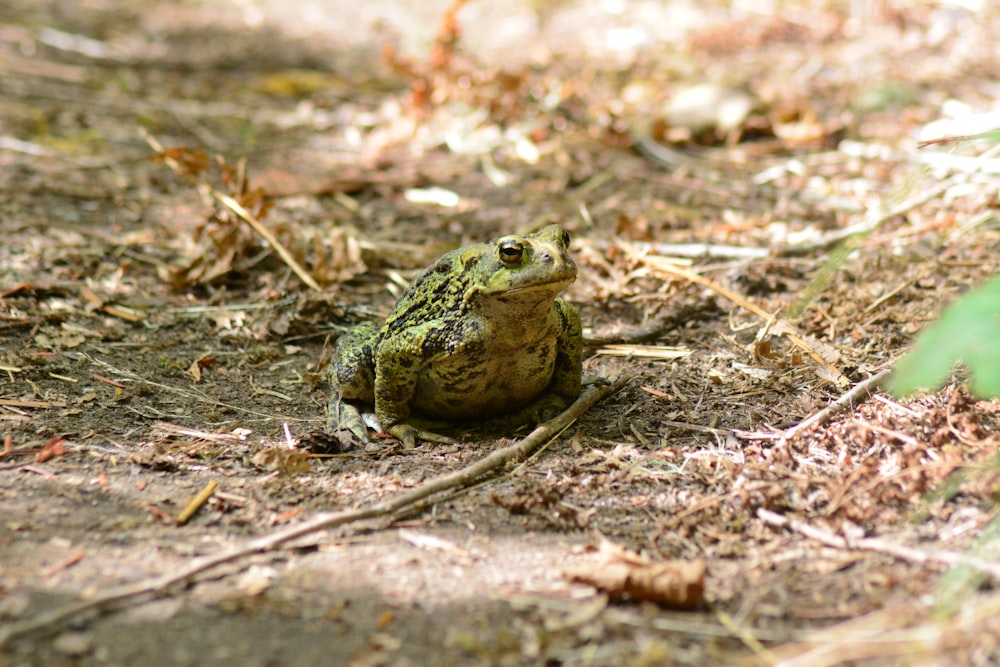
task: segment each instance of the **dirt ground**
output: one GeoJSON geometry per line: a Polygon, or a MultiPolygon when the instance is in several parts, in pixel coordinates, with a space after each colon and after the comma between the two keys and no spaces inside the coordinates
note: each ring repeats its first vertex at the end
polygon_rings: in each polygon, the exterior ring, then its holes
{"type": "Polygon", "coordinates": [[[451,16],[448,3],[212,1],[78,2],[12,0],[0,8],[0,504],[0,665],[1000,665],[995,529],[999,403],[972,398],[959,378],[938,392],[900,400],[872,387],[831,417],[794,427],[893,363],[948,303],[998,270],[1000,178],[976,141],[917,148],[916,139],[981,132],[995,127],[1000,16],[993,6],[905,3],[791,2],[775,14],[707,2],[471,2],[451,16]],[[469,465],[528,433],[463,433],[457,444],[349,448],[323,433],[330,345],[350,325],[385,315],[409,278],[449,248],[556,222],[570,231],[580,276],[566,295],[584,317],[588,377],[634,376],[531,458],[390,516],[352,522],[227,562],[176,584],[50,619],[45,614],[182,571],[193,562],[333,512],[367,508],[469,465]],[[606,540],[649,561],[705,562],[704,599],[686,611],[572,580],[572,568],[611,569],[599,547],[606,540]],[[177,515],[211,481],[218,488],[189,522],[178,526],[177,515]],[[699,83],[710,93],[682,123],[676,102],[699,83]],[[271,238],[239,216],[246,208],[271,238]]]}

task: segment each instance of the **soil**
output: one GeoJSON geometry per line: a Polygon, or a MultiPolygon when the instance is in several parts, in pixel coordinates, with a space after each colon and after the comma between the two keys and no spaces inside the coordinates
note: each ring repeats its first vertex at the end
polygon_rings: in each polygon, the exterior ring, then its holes
{"type": "Polygon", "coordinates": [[[634,376],[531,458],[405,512],[325,530],[232,561],[149,595],[131,596],[8,636],[0,660],[5,665],[513,665],[998,664],[995,573],[957,568],[941,552],[990,559],[990,527],[1000,483],[996,459],[1000,403],[972,397],[959,377],[939,391],[901,400],[874,387],[830,419],[791,429],[895,361],[944,306],[998,271],[997,176],[988,169],[965,173],[944,159],[973,145],[915,148],[914,139],[934,121],[995,106],[997,10],[928,4],[790,2],[779,14],[683,3],[473,2],[451,14],[448,3],[86,2],[13,1],[0,8],[0,332],[0,627],[18,628],[64,606],[181,570],[193,561],[330,512],[368,507],[471,464],[529,431],[463,433],[455,445],[351,447],[324,433],[330,344],[348,326],[387,314],[407,279],[451,247],[556,222],[570,231],[581,275],[566,295],[584,315],[589,378],[634,376]],[[574,580],[569,569],[603,567],[600,545],[610,542],[653,561],[705,562],[704,596],[685,611],[574,580]],[[699,83],[749,109],[676,139],[668,102],[699,83]],[[176,516],[212,481],[218,489],[183,526],[176,516]],[[272,238],[245,222],[238,209],[250,211],[272,238]],[[844,228],[876,221],[844,243],[844,228]]]}

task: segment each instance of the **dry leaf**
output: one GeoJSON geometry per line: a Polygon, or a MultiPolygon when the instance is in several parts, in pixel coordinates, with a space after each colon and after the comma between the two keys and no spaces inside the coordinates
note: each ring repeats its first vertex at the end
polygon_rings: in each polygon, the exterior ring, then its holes
{"type": "Polygon", "coordinates": [[[294,243],[290,240],[289,245],[298,248],[297,258],[308,267],[316,280],[323,284],[337,284],[367,271],[367,267],[362,258],[360,242],[356,230],[340,227],[328,229],[301,227],[295,230],[296,237],[294,243]]]}
{"type": "Polygon", "coordinates": [[[595,562],[566,569],[563,574],[571,581],[588,584],[606,593],[613,599],[627,599],[635,601],[650,601],[675,609],[694,609],[704,601],[704,578],[708,567],[703,560],[651,561],[603,539],[598,549],[598,557],[595,562]]]}
{"type": "Polygon", "coordinates": [[[172,147],[158,153],[150,158],[154,161],[160,161],[173,160],[178,164],[181,172],[188,176],[195,177],[203,173],[209,167],[209,158],[208,154],[200,150],[183,147],[172,147]]]}
{"type": "Polygon", "coordinates": [[[682,128],[694,134],[698,134],[710,130],[724,135],[742,126],[750,114],[762,106],[762,102],[748,90],[742,87],[708,83],[701,83],[681,90],[672,96],[663,109],[662,119],[670,128],[682,128]]]}
{"type": "Polygon", "coordinates": [[[201,369],[206,368],[218,362],[219,361],[209,353],[205,353],[193,362],[189,367],[186,372],[197,383],[201,381],[201,369]]]}
{"type": "Polygon", "coordinates": [[[276,571],[273,567],[258,565],[251,565],[239,578],[236,583],[237,588],[242,592],[249,596],[258,596],[262,594],[270,587],[277,575],[276,571]]]}
{"type": "Polygon", "coordinates": [[[310,470],[309,454],[305,452],[274,447],[257,452],[250,461],[255,465],[278,471],[284,475],[304,474],[310,470]]]}
{"type": "Polygon", "coordinates": [[[49,441],[36,455],[35,461],[39,463],[44,462],[56,457],[61,456],[67,452],[63,446],[66,440],[63,436],[56,436],[49,441]]]}

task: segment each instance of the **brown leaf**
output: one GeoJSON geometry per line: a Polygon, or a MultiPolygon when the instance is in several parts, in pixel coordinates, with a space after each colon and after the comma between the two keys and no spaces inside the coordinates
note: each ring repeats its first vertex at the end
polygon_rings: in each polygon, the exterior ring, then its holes
{"type": "Polygon", "coordinates": [[[336,227],[328,230],[303,228],[299,231],[297,240],[301,243],[300,259],[310,267],[310,272],[319,283],[326,284],[336,284],[347,280],[366,271],[367,267],[362,258],[361,248],[356,230],[336,227]]]}
{"type": "Polygon", "coordinates": [[[152,160],[156,161],[161,160],[174,160],[185,174],[191,176],[197,176],[207,169],[209,162],[208,154],[200,150],[183,147],[171,147],[153,156],[152,160]]]}
{"type": "Polygon", "coordinates": [[[66,451],[62,444],[67,440],[61,436],[55,436],[37,453],[35,461],[39,463],[44,462],[56,457],[63,455],[66,451]]]}
{"type": "Polygon", "coordinates": [[[250,459],[255,465],[278,471],[286,475],[305,474],[310,470],[309,453],[273,447],[259,451],[250,459]]]}
{"type": "Polygon", "coordinates": [[[598,550],[598,558],[596,562],[565,569],[564,574],[571,581],[588,584],[606,593],[613,599],[629,599],[635,601],[649,601],[674,609],[694,609],[702,603],[704,598],[704,578],[708,567],[703,560],[652,561],[603,539],[598,550]]]}
{"type": "Polygon", "coordinates": [[[189,376],[193,378],[196,383],[201,382],[201,369],[206,368],[218,362],[218,360],[209,353],[205,353],[193,362],[186,371],[189,376]]]}

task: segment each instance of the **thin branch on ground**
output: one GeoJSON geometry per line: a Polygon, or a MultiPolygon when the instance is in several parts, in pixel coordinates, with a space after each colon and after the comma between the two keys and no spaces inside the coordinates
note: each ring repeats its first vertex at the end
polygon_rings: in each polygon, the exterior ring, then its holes
{"type": "Polygon", "coordinates": [[[19,469],[27,467],[32,465],[36,462],[32,459],[27,461],[12,464],[4,465],[0,466],[0,471],[19,469]]]}
{"type": "Polygon", "coordinates": [[[955,187],[969,182],[972,176],[982,172],[983,167],[989,165],[992,158],[1000,154],[1000,143],[985,151],[979,156],[973,159],[973,163],[978,163],[979,168],[956,174],[949,178],[941,180],[938,184],[930,187],[882,212],[873,212],[860,222],[832,232],[818,239],[793,246],[778,249],[774,255],[781,257],[802,255],[826,249],[856,235],[869,234],[888,220],[902,215],[940,196],[955,187]]]}
{"type": "MultiPolygon", "coordinates": [[[[641,250],[667,256],[700,259],[704,258],[717,259],[731,259],[745,261],[766,259],[772,256],[772,251],[767,248],[752,246],[738,246],[722,244],[700,243],[669,243],[634,241],[635,247],[641,250]]],[[[604,251],[614,244],[599,241],[591,241],[592,246],[604,251]]]]}
{"type": "Polygon", "coordinates": [[[585,390],[571,406],[556,418],[539,426],[522,440],[493,452],[468,466],[432,479],[402,495],[361,508],[321,514],[310,520],[260,537],[226,551],[196,559],[175,572],[109,590],[85,601],[73,603],[41,614],[22,622],[10,624],[0,629],[0,649],[18,637],[47,630],[83,613],[105,609],[115,604],[157,594],[162,595],[171,587],[191,581],[197,576],[218,567],[252,555],[273,550],[289,542],[317,532],[353,523],[394,515],[433,495],[472,484],[484,476],[516,460],[525,458],[581,416],[600,400],[619,391],[631,380],[631,376],[623,376],[609,384],[593,386],[585,390]]]}
{"type": "Polygon", "coordinates": [[[624,328],[620,327],[598,331],[585,338],[585,344],[589,346],[602,346],[612,344],[635,344],[642,343],[658,338],[671,329],[679,329],[687,322],[700,317],[705,307],[701,304],[684,306],[668,315],[662,315],[635,327],[624,328]]]}
{"type": "Polygon", "coordinates": [[[921,549],[893,543],[879,538],[848,539],[799,520],[789,518],[762,508],[757,511],[758,518],[770,525],[789,528],[807,537],[823,544],[837,549],[870,551],[884,554],[913,563],[922,564],[935,562],[947,565],[966,565],[987,574],[1000,581],[1000,562],[988,560],[956,552],[933,549],[921,549]]]}
{"type": "Polygon", "coordinates": [[[220,401],[199,391],[177,387],[153,381],[133,372],[112,365],[102,360],[85,353],[66,353],[66,357],[86,359],[91,363],[100,367],[123,378],[182,396],[191,400],[222,407],[246,414],[264,418],[285,421],[309,422],[314,420],[297,417],[286,416],[254,410],[245,406],[220,401]]]}
{"type": "Polygon", "coordinates": [[[885,369],[854,386],[835,401],[788,430],[784,434],[784,440],[790,439],[799,433],[813,426],[825,424],[836,414],[842,410],[853,405],[860,400],[862,396],[876,390],[881,384],[892,373],[892,367],[885,369]]]}

